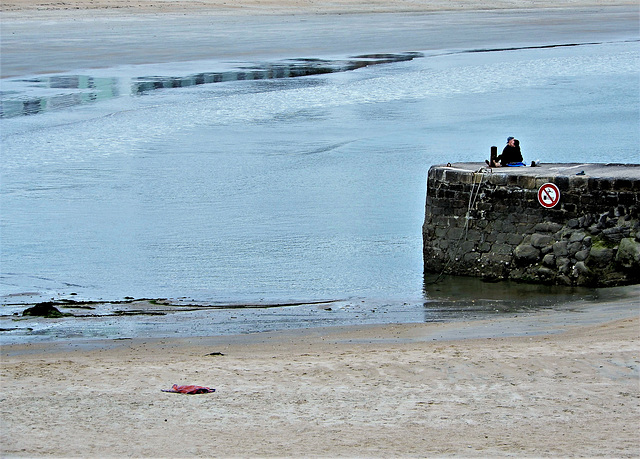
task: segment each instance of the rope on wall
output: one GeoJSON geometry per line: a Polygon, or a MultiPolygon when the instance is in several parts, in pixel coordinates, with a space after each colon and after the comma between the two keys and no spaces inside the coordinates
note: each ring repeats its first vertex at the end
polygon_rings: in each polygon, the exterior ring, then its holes
{"type": "Polygon", "coordinates": [[[465,217],[465,222],[463,231],[458,239],[455,243],[455,251],[452,256],[450,256],[440,272],[434,281],[427,283],[430,284],[435,284],[440,282],[446,271],[454,260],[457,259],[462,243],[466,241],[468,236],[469,224],[471,217],[471,211],[475,206],[482,186],[485,181],[485,177],[489,177],[492,173],[491,168],[482,167],[475,172],[474,173],[474,177],[468,205],[465,217]],[[479,173],[481,177],[476,186],[476,178],[479,173]]]}

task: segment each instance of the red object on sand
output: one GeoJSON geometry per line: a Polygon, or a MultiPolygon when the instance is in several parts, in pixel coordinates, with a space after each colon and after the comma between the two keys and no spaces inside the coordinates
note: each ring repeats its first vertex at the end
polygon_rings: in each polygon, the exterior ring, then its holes
{"type": "Polygon", "coordinates": [[[215,392],[215,389],[210,388],[202,386],[192,385],[178,385],[174,384],[170,390],[161,390],[164,392],[178,393],[187,394],[199,394],[210,393],[215,392]]]}

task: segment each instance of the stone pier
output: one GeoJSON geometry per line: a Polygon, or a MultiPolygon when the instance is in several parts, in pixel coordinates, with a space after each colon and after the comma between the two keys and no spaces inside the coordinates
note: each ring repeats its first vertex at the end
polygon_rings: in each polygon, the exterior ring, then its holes
{"type": "Polygon", "coordinates": [[[428,175],[425,221],[423,227],[423,248],[425,273],[477,276],[491,280],[509,279],[523,282],[591,286],[614,286],[640,282],[640,164],[546,164],[536,167],[517,167],[491,168],[479,163],[457,163],[430,167],[428,175]]]}

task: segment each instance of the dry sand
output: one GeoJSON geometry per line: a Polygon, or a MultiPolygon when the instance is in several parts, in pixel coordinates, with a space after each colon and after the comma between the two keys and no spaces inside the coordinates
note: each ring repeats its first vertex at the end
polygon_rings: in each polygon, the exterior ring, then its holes
{"type": "MultiPolygon", "coordinates": [[[[640,453],[639,320],[637,316],[598,324],[570,327],[565,333],[523,337],[449,340],[430,340],[437,334],[454,328],[463,329],[470,323],[391,325],[387,326],[263,334],[237,338],[210,338],[113,341],[90,348],[41,345],[4,347],[2,362],[2,448],[5,456],[147,457],[312,456],[386,457],[431,456],[583,456],[638,457],[640,453]],[[160,392],[174,384],[200,384],[218,389],[214,394],[186,395],[160,392]]],[[[502,319],[505,327],[513,325],[514,318],[502,319]]]]}

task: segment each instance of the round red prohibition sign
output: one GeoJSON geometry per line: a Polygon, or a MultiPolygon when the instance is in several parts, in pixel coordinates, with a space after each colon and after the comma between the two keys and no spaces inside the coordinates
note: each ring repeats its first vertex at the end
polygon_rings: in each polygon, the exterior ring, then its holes
{"type": "Polygon", "coordinates": [[[538,193],[538,199],[541,205],[546,208],[551,208],[555,206],[559,202],[560,198],[560,192],[558,188],[555,184],[551,183],[545,183],[539,188],[538,193]]]}

